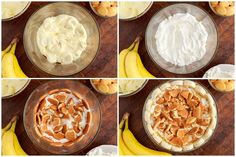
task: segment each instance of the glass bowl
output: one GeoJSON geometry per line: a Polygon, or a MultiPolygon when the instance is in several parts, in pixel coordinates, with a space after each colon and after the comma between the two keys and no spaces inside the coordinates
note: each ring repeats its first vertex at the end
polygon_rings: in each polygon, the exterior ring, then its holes
{"type": "MultiPolygon", "coordinates": [[[[157,142],[154,138],[149,131],[149,130],[146,124],[145,118],[145,114],[147,103],[147,102],[151,97],[152,99],[152,95],[155,90],[156,89],[160,87],[164,84],[168,82],[174,82],[172,81],[167,81],[167,82],[160,84],[153,89],[148,96],[144,104],[143,110],[142,113],[142,118],[144,129],[150,140],[151,140],[158,150],[162,149],[162,150],[175,153],[179,153],[180,154],[193,151],[198,149],[202,147],[213,137],[215,132],[217,128],[218,120],[218,111],[217,102],[213,95],[210,92],[205,86],[197,82],[193,81],[191,81],[197,84],[195,85],[198,85],[202,87],[207,93],[209,93],[212,98],[214,102],[214,104],[216,111],[216,124],[212,133],[209,138],[205,140],[201,145],[190,150],[187,150],[179,152],[167,149],[162,146],[158,143],[157,142]]],[[[188,79],[187,81],[189,81],[188,79]]]]}
{"type": "Polygon", "coordinates": [[[123,93],[119,92],[119,97],[128,97],[136,94],[142,90],[148,82],[148,79],[146,79],[144,83],[138,88],[134,91],[130,93],[123,93]]]}
{"type": "Polygon", "coordinates": [[[171,5],[161,10],[154,15],[149,22],[149,23],[146,30],[145,37],[145,43],[147,51],[150,57],[153,61],[155,63],[160,67],[163,69],[176,74],[187,74],[195,72],[199,70],[207,65],[211,62],[214,57],[218,47],[218,34],[216,25],[214,21],[210,15],[207,12],[200,8],[196,6],[190,4],[180,3],[182,4],[177,4],[171,5]],[[177,13],[189,13],[194,16],[195,16],[198,21],[201,21],[205,28],[208,33],[208,36],[206,46],[206,52],[202,59],[194,62],[191,64],[184,66],[177,66],[173,64],[168,62],[158,54],[156,47],[156,42],[155,37],[156,31],[159,25],[162,21],[168,17],[173,15],[177,13]]]}
{"type": "Polygon", "coordinates": [[[24,126],[27,134],[33,143],[38,149],[43,151],[44,152],[54,154],[70,154],[81,151],[85,148],[92,143],[99,131],[101,122],[101,115],[100,104],[97,98],[91,90],[87,87],[78,81],[62,80],[59,80],[55,81],[50,81],[46,83],[41,85],[34,90],[29,97],[24,108],[23,119],[24,126]],[[53,144],[51,144],[41,137],[38,136],[38,134],[35,129],[34,114],[35,108],[38,104],[40,101],[40,97],[55,89],[65,89],[65,88],[80,94],[81,98],[85,100],[88,104],[91,111],[92,119],[89,130],[88,131],[79,141],[74,141],[73,145],[65,146],[56,146],[53,144]]]}
{"type": "MultiPolygon", "coordinates": [[[[98,89],[97,88],[92,81],[93,80],[95,79],[90,79],[90,83],[95,91],[101,94],[106,95],[112,95],[117,93],[117,89],[116,92],[112,93],[105,93],[101,91],[98,89]]],[[[117,83],[118,85],[118,82],[117,83]]]]}
{"type": "MultiPolygon", "coordinates": [[[[127,21],[131,21],[136,19],[144,15],[151,7],[153,3],[152,0],[149,5],[143,12],[136,16],[128,18],[123,19],[119,17],[119,20],[127,21]]],[[[135,2],[136,1],[132,2],[135,3],[135,2]]],[[[138,0],[137,2],[139,2],[138,0]]]]}
{"type": "Polygon", "coordinates": [[[95,58],[100,46],[100,33],[98,25],[96,21],[92,15],[84,8],[79,5],[71,3],[66,3],[58,2],[56,3],[49,4],[41,8],[32,15],[29,19],[27,23],[24,31],[23,40],[25,50],[28,57],[30,61],[40,69],[45,72],[52,75],[59,76],[65,76],[72,75],[81,71],[87,67],[95,58]],[[60,15],[61,14],[65,14],[73,16],[78,19],[85,29],[87,34],[87,45],[86,49],[82,52],[81,57],[69,64],[55,64],[48,62],[47,58],[42,55],[38,47],[36,38],[38,29],[41,25],[44,20],[49,17],[54,16],[60,15]]]}
{"type": "Polygon", "coordinates": [[[209,6],[214,13],[215,14],[222,17],[230,17],[234,16],[234,14],[229,16],[226,16],[222,15],[215,11],[216,10],[212,7],[211,2],[207,2],[209,3],[209,6]]]}
{"type": "MultiPolygon", "coordinates": [[[[31,3],[32,2],[27,2],[27,4],[23,10],[17,14],[13,16],[8,18],[4,18],[4,20],[2,17],[2,21],[9,21],[15,19],[23,14],[29,7],[31,3]]],[[[9,3],[11,3],[10,1],[9,3]]]]}
{"type": "MultiPolygon", "coordinates": [[[[24,90],[29,84],[31,80],[30,79],[27,79],[27,82],[24,84],[24,86],[22,86],[22,88],[17,91],[14,94],[11,95],[7,95],[7,96],[2,96],[2,99],[8,99],[8,98],[11,98],[21,93],[21,92],[24,91],[24,90]]],[[[4,79],[3,77],[2,82],[3,80],[20,80],[20,79],[4,79]]],[[[22,79],[21,79],[22,80],[22,79]]]]}
{"type": "MultiPolygon", "coordinates": [[[[98,13],[94,7],[92,6],[92,2],[90,1],[89,3],[90,7],[95,14],[100,17],[107,18],[111,18],[117,16],[117,14],[113,16],[104,16],[98,13]]],[[[118,11],[118,6],[117,9],[118,11]]]]}

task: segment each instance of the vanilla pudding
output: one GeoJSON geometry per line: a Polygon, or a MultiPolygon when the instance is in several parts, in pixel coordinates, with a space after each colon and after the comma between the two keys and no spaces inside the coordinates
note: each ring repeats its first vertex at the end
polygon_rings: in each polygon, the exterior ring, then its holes
{"type": "Polygon", "coordinates": [[[27,79],[3,79],[2,82],[2,97],[10,96],[13,95],[21,90],[25,87],[29,80],[27,79]]]}
{"type": "Polygon", "coordinates": [[[83,25],[74,17],[69,15],[63,14],[60,15],[46,18],[43,22],[39,28],[37,32],[37,44],[41,54],[45,56],[50,63],[70,64],[74,61],[78,59],[86,48],[87,46],[87,34],[85,29],[83,25]]]}
{"type": "Polygon", "coordinates": [[[6,1],[4,2],[3,0],[2,5],[2,19],[6,19],[11,18],[19,14],[28,6],[29,2],[23,1],[6,1]]]}
{"type": "Polygon", "coordinates": [[[119,93],[122,94],[129,94],[138,90],[146,81],[146,79],[132,79],[128,80],[126,79],[122,79],[120,80],[119,81],[119,93]]]}
{"type": "Polygon", "coordinates": [[[131,2],[127,1],[122,1],[120,2],[119,3],[119,18],[122,19],[127,19],[135,17],[141,14],[150,6],[151,2],[147,2],[129,1],[131,2]]]}

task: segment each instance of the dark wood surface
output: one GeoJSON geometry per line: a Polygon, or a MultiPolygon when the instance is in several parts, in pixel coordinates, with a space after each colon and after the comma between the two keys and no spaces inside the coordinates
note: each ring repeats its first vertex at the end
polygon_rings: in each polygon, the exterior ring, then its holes
{"type": "Polygon", "coordinates": [[[144,64],[147,69],[154,75],[159,78],[164,77],[168,78],[173,77],[186,77],[190,78],[197,77],[202,77],[207,70],[216,65],[221,64],[234,64],[234,16],[225,18],[226,17],[221,17],[214,14],[210,8],[208,2],[201,2],[189,3],[198,6],[207,11],[214,20],[216,24],[218,30],[219,40],[219,47],[214,58],[211,63],[199,71],[195,72],[191,74],[179,75],[171,73],[162,69],[156,65],[152,61],[147,52],[145,46],[145,39],[144,39],[146,28],[150,20],[155,13],[159,11],[163,8],[170,5],[176,3],[170,2],[154,2],[152,6],[148,12],[141,17],[135,20],[131,21],[125,21],[119,20],[119,47],[120,51],[125,48],[129,47],[129,46],[139,34],[143,37],[139,49],[139,53],[144,64]]]}
{"type": "MultiPolygon", "coordinates": [[[[216,99],[218,106],[218,124],[215,133],[208,143],[207,143],[202,147],[197,150],[182,155],[234,155],[234,92],[226,93],[221,93],[214,90],[209,84],[207,80],[201,80],[200,83],[207,87],[216,99]]],[[[139,142],[146,146],[150,148],[155,149],[154,145],[145,132],[142,122],[142,111],[144,103],[148,95],[153,89],[153,88],[167,80],[149,80],[146,86],[140,92],[135,95],[125,98],[119,98],[119,110],[120,120],[125,112],[130,112],[130,118],[129,125],[130,129],[139,142]]]]}
{"type": "MultiPolygon", "coordinates": [[[[44,154],[36,148],[31,141],[27,135],[23,125],[23,112],[26,101],[33,90],[39,86],[40,85],[47,82],[49,80],[31,80],[30,84],[28,86],[23,92],[16,96],[8,99],[2,100],[2,126],[5,126],[10,120],[13,116],[17,114],[20,117],[18,123],[17,121],[16,132],[17,136],[22,147],[28,155],[29,154],[31,155],[44,154]]],[[[117,145],[117,103],[116,105],[117,99],[116,94],[107,96],[100,94],[93,89],[89,81],[90,80],[81,80],[79,81],[83,83],[92,90],[97,97],[101,105],[101,107],[100,105],[102,115],[101,122],[101,127],[99,132],[97,136],[91,145],[90,145],[85,149],[81,152],[74,153],[77,154],[85,154],[90,150],[95,147],[104,144],[108,144],[117,145]]],[[[56,80],[59,81],[61,80],[56,80]]]]}
{"type": "MultiPolygon", "coordinates": [[[[101,46],[96,58],[88,67],[79,73],[69,77],[116,77],[117,73],[117,17],[107,18],[103,18],[96,15],[91,9],[88,2],[77,2],[76,4],[83,6],[94,16],[100,28],[101,36],[101,46]]],[[[47,2],[32,2],[30,6],[26,11],[26,12],[19,17],[13,20],[6,22],[2,22],[2,47],[5,48],[16,35],[20,35],[20,41],[17,47],[16,54],[20,65],[23,70],[26,74],[28,76],[32,78],[45,77],[54,77],[40,70],[32,64],[26,55],[24,50],[23,43],[23,32],[26,24],[30,16],[36,11],[40,8],[50,3],[47,2]]]]}

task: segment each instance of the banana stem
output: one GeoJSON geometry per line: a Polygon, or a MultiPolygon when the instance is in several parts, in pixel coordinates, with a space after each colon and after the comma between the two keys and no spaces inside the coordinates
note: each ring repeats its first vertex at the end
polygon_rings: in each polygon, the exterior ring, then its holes
{"type": "Polygon", "coordinates": [[[122,129],[123,129],[124,124],[126,119],[127,119],[129,115],[130,114],[126,112],[123,116],[121,121],[119,125],[119,128],[122,129]]]}
{"type": "Polygon", "coordinates": [[[15,39],[14,37],[10,44],[11,45],[12,45],[10,50],[7,52],[13,53],[14,55],[16,47],[16,46],[19,40],[16,36],[15,39]]]}
{"type": "Polygon", "coordinates": [[[16,116],[15,120],[14,120],[10,129],[9,130],[13,132],[15,132],[16,123],[18,119],[18,116],[16,116]]]}
{"type": "Polygon", "coordinates": [[[135,43],[134,42],[128,47],[128,51],[131,51],[134,47],[135,43]]]}
{"type": "Polygon", "coordinates": [[[10,121],[2,130],[2,131],[6,131],[10,129],[12,125],[12,123],[18,119],[17,115],[16,117],[15,115],[10,121]]]}
{"type": "Polygon", "coordinates": [[[126,119],[125,120],[125,130],[128,130],[129,129],[128,126],[129,114],[128,114],[126,119]]]}
{"type": "Polygon", "coordinates": [[[128,49],[130,51],[134,49],[135,44],[141,40],[141,37],[136,37],[135,41],[132,43],[128,49]]]}
{"type": "Polygon", "coordinates": [[[12,46],[11,51],[10,49],[9,53],[15,54],[16,44],[15,42],[12,46]]]}
{"type": "Polygon", "coordinates": [[[133,47],[133,51],[136,51],[137,53],[139,45],[141,38],[142,37],[137,37],[134,42],[135,44],[134,49],[133,47]]]}

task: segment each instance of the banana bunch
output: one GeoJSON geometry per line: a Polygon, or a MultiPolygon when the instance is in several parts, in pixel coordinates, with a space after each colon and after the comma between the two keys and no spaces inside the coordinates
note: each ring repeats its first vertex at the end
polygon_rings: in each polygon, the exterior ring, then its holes
{"type": "Polygon", "coordinates": [[[119,77],[122,78],[155,78],[155,76],[154,76],[147,71],[142,62],[139,54],[138,53],[138,49],[141,37],[137,37],[134,42],[130,45],[130,47],[121,51],[119,55],[119,77]]]}
{"type": "Polygon", "coordinates": [[[119,154],[122,155],[127,155],[131,156],[138,155],[142,155],[159,156],[170,156],[171,154],[164,152],[162,152],[150,149],[146,147],[139,143],[135,137],[134,137],[133,133],[129,130],[128,125],[128,123],[129,113],[125,113],[120,123],[119,128],[119,154]],[[125,122],[125,127],[123,131],[123,128],[125,122]]]}
{"type": "Polygon", "coordinates": [[[16,124],[18,117],[15,116],[8,124],[7,126],[2,129],[2,155],[6,155],[17,156],[15,155],[23,156],[27,156],[27,155],[21,147],[17,138],[16,133],[15,135],[15,130],[16,124]]]}
{"type": "Polygon", "coordinates": [[[16,46],[18,41],[18,38],[14,38],[10,44],[6,49],[2,51],[2,57],[1,55],[2,61],[2,77],[5,78],[27,78],[27,77],[24,73],[19,65],[18,61],[15,55],[16,46]]]}

